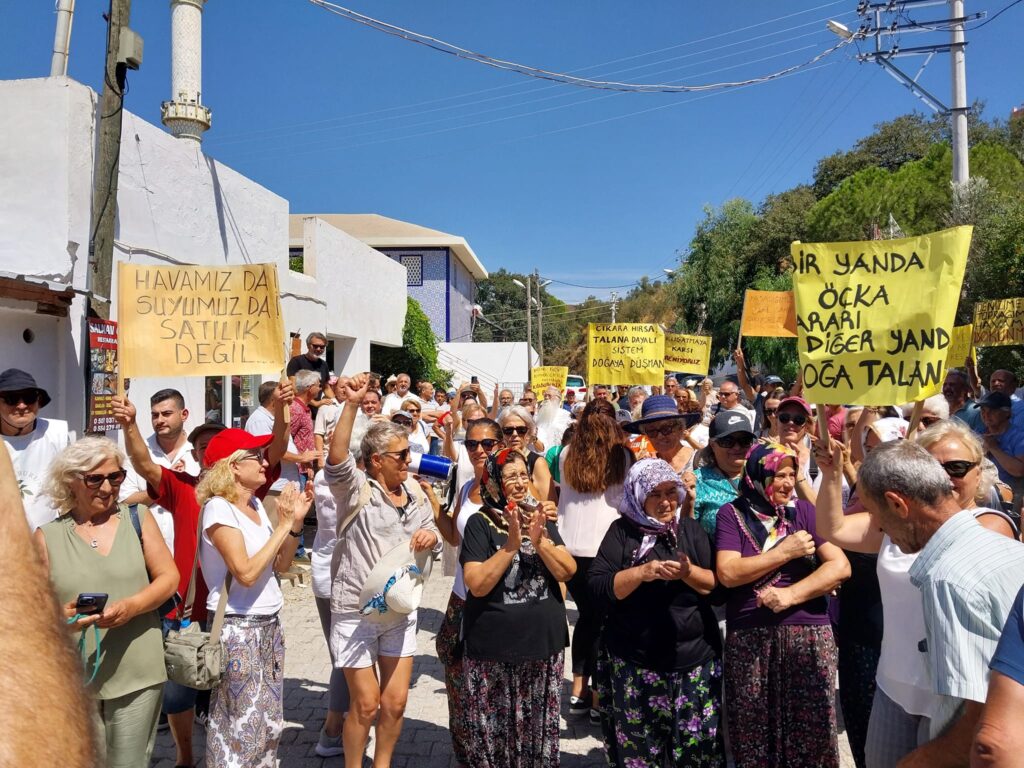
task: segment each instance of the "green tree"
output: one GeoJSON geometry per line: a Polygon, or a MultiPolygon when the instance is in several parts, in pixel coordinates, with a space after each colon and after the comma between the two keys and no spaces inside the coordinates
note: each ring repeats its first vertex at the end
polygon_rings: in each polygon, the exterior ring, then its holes
{"type": "Polygon", "coordinates": [[[371,345],[371,369],[385,376],[404,372],[409,374],[414,383],[421,380],[431,381],[437,386],[449,386],[453,372],[439,368],[438,364],[437,341],[432,331],[429,319],[415,299],[408,297],[406,317],[403,329],[403,346],[399,348],[371,345]]]}
{"type": "MultiPolygon", "coordinates": [[[[477,302],[482,310],[482,318],[478,318],[474,328],[473,341],[485,342],[500,341],[526,341],[526,290],[513,281],[518,280],[525,285],[527,276],[502,269],[477,285],[477,302]]],[[[544,341],[545,351],[554,350],[565,344],[573,327],[563,321],[571,315],[572,308],[542,287],[540,297],[544,310],[544,341]]],[[[538,333],[537,308],[533,305],[533,343],[536,348],[539,340],[538,333]]],[[[536,283],[533,283],[532,298],[536,300],[536,283]]]]}

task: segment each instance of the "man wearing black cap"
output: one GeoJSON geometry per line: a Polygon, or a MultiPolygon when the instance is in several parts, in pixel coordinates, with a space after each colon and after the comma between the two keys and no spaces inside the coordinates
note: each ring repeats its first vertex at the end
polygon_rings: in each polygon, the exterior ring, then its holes
{"type": "Polygon", "coordinates": [[[56,518],[56,511],[49,499],[42,492],[43,481],[52,461],[71,442],[67,422],[38,417],[38,412],[51,401],[49,394],[37,385],[32,375],[18,369],[11,368],[0,373],[0,432],[10,454],[21,491],[26,516],[31,530],[56,518]]]}
{"type": "Polygon", "coordinates": [[[759,434],[770,427],[764,412],[765,402],[776,387],[782,386],[783,382],[780,377],[773,375],[760,376],[758,382],[759,388],[757,392],[749,379],[746,368],[745,357],[742,349],[737,348],[733,355],[737,370],[738,385],[754,408],[754,424],[755,434],[759,434]]]}

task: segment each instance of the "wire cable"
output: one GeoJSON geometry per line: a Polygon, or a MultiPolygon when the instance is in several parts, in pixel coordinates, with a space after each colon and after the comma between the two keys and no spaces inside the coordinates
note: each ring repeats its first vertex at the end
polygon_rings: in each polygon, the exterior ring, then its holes
{"type": "Polygon", "coordinates": [[[1019,4],[1023,0],[1014,0],[1014,1],[1005,6],[984,21],[970,28],[970,29],[975,30],[979,29],[990,23],[1011,8],[1019,4]]]}
{"type": "Polygon", "coordinates": [[[717,90],[765,82],[814,64],[851,43],[854,38],[843,39],[806,61],[781,70],[747,80],[696,85],[673,85],[666,83],[632,83],[584,78],[531,66],[482,54],[433,37],[393,25],[324,0],[308,0],[313,4],[339,16],[393,36],[428,47],[439,52],[499,69],[514,72],[522,75],[579,87],[624,92],[684,93],[717,90]]]}

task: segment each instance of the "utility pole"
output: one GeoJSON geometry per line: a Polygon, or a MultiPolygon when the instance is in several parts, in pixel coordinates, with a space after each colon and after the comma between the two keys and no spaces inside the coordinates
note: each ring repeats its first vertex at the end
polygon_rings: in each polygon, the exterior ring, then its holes
{"type": "Polygon", "coordinates": [[[543,324],[543,312],[542,287],[539,272],[535,267],[534,277],[537,287],[538,325],[538,341],[539,347],[538,362],[538,366],[544,366],[543,360],[545,352],[544,349],[543,324]]]}
{"type": "Polygon", "coordinates": [[[56,12],[57,16],[50,75],[52,77],[67,75],[70,41],[75,2],[75,0],[59,0],[56,12]]]}
{"type": "Polygon", "coordinates": [[[953,161],[952,178],[953,186],[960,186],[969,180],[968,141],[968,110],[966,80],[964,23],[984,17],[985,13],[975,13],[965,17],[963,0],[903,0],[897,4],[889,0],[882,2],[860,0],[856,11],[864,20],[858,30],[852,31],[836,21],[828,21],[828,28],[841,37],[862,39],[873,38],[875,48],[856,56],[860,62],[870,61],[875,62],[940,116],[950,117],[953,161]],[[949,52],[951,60],[951,106],[947,106],[918,82],[924,69],[936,54],[949,52]],[[951,30],[950,42],[908,47],[895,44],[883,46],[883,38],[914,33],[928,33],[947,27],[951,30]],[[951,18],[918,22],[900,23],[898,19],[890,23],[882,19],[884,15],[899,12],[903,18],[914,9],[948,4],[951,18]],[[893,63],[894,59],[908,56],[926,56],[914,77],[905,73],[893,63]]]}
{"type": "Polygon", "coordinates": [[[131,0],[111,0],[108,15],[108,33],[104,72],[104,86],[99,105],[99,147],[94,179],[92,206],[91,233],[88,250],[90,263],[91,289],[90,310],[101,318],[109,320],[112,297],[112,272],[114,229],[117,206],[117,191],[124,93],[127,68],[137,69],[141,63],[142,47],[141,39],[128,29],[131,0]]]}
{"type": "Polygon", "coordinates": [[[526,311],[527,333],[527,354],[528,366],[527,370],[528,380],[531,374],[533,365],[532,356],[532,319],[531,303],[532,299],[531,292],[531,277],[528,273],[525,277],[526,281],[526,311]]]}
{"type": "Polygon", "coordinates": [[[964,18],[964,0],[950,0],[950,14],[954,20],[951,30],[951,64],[952,98],[951,112],[952,128],[951,136],[953,160],[952,180],[955,187],[965,184],[969,178],[968,129],[968,111],[966,81],[964,18]]]}
{"type": "Polygon", "coordinates": [[[618,296],[616,292],[612,290],[611,295],[611,306],[612,316],[611,320],[613,324],[616,322],[617,309],[618,301],[618,296]]]}

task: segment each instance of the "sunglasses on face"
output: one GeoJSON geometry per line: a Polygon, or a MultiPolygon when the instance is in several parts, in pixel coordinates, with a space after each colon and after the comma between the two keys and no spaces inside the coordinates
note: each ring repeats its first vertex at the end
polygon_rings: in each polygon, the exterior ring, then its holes
{"type": "Polygon", "coordinates": [[[720,447],[730,451],[733,447],[749,448],[752,444],[754,440],[753,435],[743,434],[744,435],[732,436],[732,435],[716,439],[714,442],[720,447]]]}
{"type": "Polygon", "coordinates": [[[412,420],[407,418],[392,418],[392,422],[404,426],[412,426],[412,420]]]}
{"type": "Polygon", "coordinates": [[[249,453],[245,456],[238,460],[241,461],[254,460],[260,463],[262,463],[265,459],[264,453],[261,451],[255,451],[249,453]]]}
{"type": "Polygon", "coordinates": [[[658,428],[646,427],[643,432],[648,436],[653,436],[668,437],[674,434],[681,428],[681,423],[675,422],[658,428]]]}
{"type": "Polygon", "coordinates": [[[807,415],[802,413],[792,414],[783,412],[777,415],[778,421],[783,424],[789,424],[791,423],[799,427],[803,426],[807,423],[808,419],[807,415]]]}
{"type": "Polygon", "coordinates": [[[732,392],[734,391],[727,392],[723,392],[719,391],[719,396],[723,398],[738,395],[738,392],[732,392]]]}
{"type": "Polygon", "coordinates": [[[416,408],[406,408],[407,411],[412,414],[418,414],[421,412],[420,409],[416,408]]]}
{"type": "Polygon", "coordinates": [[[973,469],[978,466],[979,462],[974,462],[963,460],[954,460],[941,463],[941,465],[949,477],[956,479],[960,479],[964,477],[973,469]]]}
{"type": "Polygon", "coordinates": [[[516,427],[503,427],[502,432],[506,437],[510,437],[516,434],[520,436],[524,436],[529,432],[529,428],[525,426],[520,426],[516,427]]]}
{"type": "Polygon", "coordinates": [[[98,489],[103,485],[104,481],[108,482],[112,487],[121,486],[127,475],[127,471],[123,469],[106,475],[100,474],[90,474],[82,475],[82,480],[88,489],[98,489]]]}
{"type": "Polygon", "coordinates": [[[499,442],[498,440],[489,438],[480,440],[468,439],[464,440],[464,445],[468,451],[474,451],[479,447],[483,447],[485,451],[490,452],[499,442]]]}
{"type": "Polygon", "coordinates": [[[310,343],[309,348],[313,350],[325,350],[327,345],[323,344],[311,344],[310,343]]]}
{"type": "Polygon", "coordinates": [[[36,390],[24,390],[26,391],[5,392],[0,395],[5,404],[9,406],[16,406],[20,403],[30,406],[36,404],[39,400],[39,392],[36,390]]]}
{"type": "Polygon", "coordinates": [[[390,456],[402,463],[407,463],[410,457],[410,449],[408,448],[399,451],[385,451],[380,455],[390,456]]]}
{"type": "Polygon", "coordinates": [[[777,409],[772,409],[766,408],[763,413],[767,416],[775,416],[777,413],[777,409]]]}

